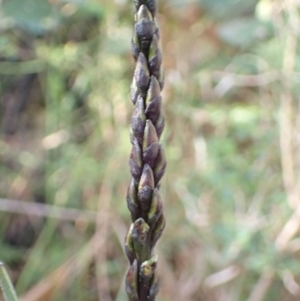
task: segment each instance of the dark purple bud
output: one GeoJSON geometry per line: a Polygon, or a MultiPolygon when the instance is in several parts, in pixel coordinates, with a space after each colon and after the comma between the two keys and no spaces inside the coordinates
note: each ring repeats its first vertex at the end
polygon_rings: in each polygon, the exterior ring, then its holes
{"type": "Polygon", "coordinates": [[[129,162],[130,168],[131,173],[134,179],[137,181],[139,180],[142,170],[142,155],[140,147],[138,143],[137,139],[133,139],[132,149],[129,162]]]}
{"type": "Polygon", "coordinates": [[[156,97],[160,96],[160,88],[159,84],[157,80],[154,76],[151,76],[149,88],[147,93],[146,102],[146,107],[152,102],[153,102],[156,97]]]}
{"type": "Polygon", "coordinates": [[[132,233],[134,226],[134,224],[131,224],[131,226],[126,236],[125,241],[125,252],[129,260],[130,264],[132,264],[135,258],[134,248],[133,246],[132,233]]]}
{"type": "Polygon", "coordinates": [[[143,98],[139,96],[137,99],[135,106],[135,107],[131,121],[131,125],[132,131],[133,136],[137,139],[140,146],[142,145],[143,141],[143,137],[146,120],[146,117],[144,111],[144,102],[143,98]]]}
{"type": "Polygon", "coordinates": [[[132,221],[135,221],[139,216],[139,210],[137,198],[137,187],[135,183],[135,180],[132,178],[131,182],[128,188],[126,200],[127,200],[127,205],[129,210],[131,214],[132,221]]]}
{"type": "Polygon", "coordinates": [[[158,142],[158,138],[157,135],[156,130],[151,121],[152,120],[146,120],[146,123],[144,131],[143,144],[143,150],[145,150],[153,143],[158,142]]]}
{"type": "Polygon", "coordinates": [[[140,245],[144,245],[147,239],[147,233],[148,233],[150,228],[148,224],[145,222],[143,218],[138,218],[134,223],[132,233],[133,244],[137,243],[140,245]]]}
{"type": "Polygon", "coordinates": [[[147,117],[147,119],[151,120],[154,125],[158,117],[161,110],[161,104],[160,87],[158,82],[155,76],[151,76],[151,78],[149,88],[147,93],[146,102],[146,108],[145,113],[147,117]]]}
{"type": "Polygon", "coordinates": [[[154,165],[160,147],[158,142],[158,138],[156,132],[156,130],[151,121],[152,120],[147,120],[146,123],[143,138],[143,158],[144,163],[147,163],[153,169],[154,165]]]}
{"type": "Polygon", "coordinates": [[[162,59],[162,55],[161,51],[159,47],[159,42],[157,37],[156,34],[154,34],[150,45],[149,54],[149,65],[150,73],[156,77],[157,78],[159,78],[160,74],[162,59]]]}
{"type": "Polygon", "coordinates": [[[155,162],[160,148],[160,144],[157,142],[153,142],[152,144],[143,151],[143,162],[148,164],[152,169],[155,167],[155,162]]]}
{"type": "Polygon", "coordinates": [[[130,301],[139,301],[138,292],[138,267],[137,260],[134,260],[127,274],[125,282],[125,289],[130,301]]]}
{"type": "Polygon", "coordinates": [[[156,223],[160,217],[162,213],[162,203],[160,194],[158,188],[154,189],[152,196],[151,205],[148,214],[148,224],[150,225],[151,229],[156,223]]]}
{"type": "Polygon", "coordinates": [[[145,4],[146,1],[140,1],[141,4],[138,10],[137,15],[137,19],[136,21],[138,22],[144,19],[145,20],[153,21],[153,17],[152,17],[151,13],[148,8],[145,4]]]}
{"type": "Polygon", "coordinates": [[[151,168],[148,164],[145,164],[143,170],[140,182],[139,181],[138,192],[138,198],[142,211],[147,212],[149,209],[151,204],[152,194],[154,187],[154,181],[153,172],[151,168]]]}
{"type": "Polygon", "coordinates": [[[148,9],[145,5],[142,5],[139,9],[139,10],[136,16],[137,22],[135,25],[135,29],[134,29],[137,35],[139,42],[140,48],[146,53],[148,50],[150,46],[151,41],[156,29],[156,26],[150,11],[148,9]]]}
{"type": "MultiPolygon", "coordinates": [[[[135,85],[143,98],[144,97],[145,97],[147,92],[150,80],[149,69],[148,71],[147,61],[144,54],[141,52],[139,55],[136,65],[136,68],[134,74],[134,79],[132,84],[133,89],[135,85]]],[[[135,92],[134,95],[135,97],[138,92],[135,92]]]]}

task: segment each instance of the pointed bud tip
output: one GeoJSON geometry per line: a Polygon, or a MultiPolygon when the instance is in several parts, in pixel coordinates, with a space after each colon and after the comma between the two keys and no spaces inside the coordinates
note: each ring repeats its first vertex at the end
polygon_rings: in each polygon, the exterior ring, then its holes
{"type": "Polygon", "coordinates": [[[153,19],[151,12],[149,10],[145,4],[142,4],[139,8],[137,14],[137,21],[139,21],[143,19],[149,20],[152,21],[153,19]]]}
{"type": "Polygon", "coordinates": [[[160,86],[158,81],[156,77],[152,75],[150,79],[150,83],[146,99],[146,105],[147,105],[156,97],[160,96],[160,86]]]}
{"type": "Polygon", "coordinates": [[[145,164],[143,168],[141,179],[139,183],[138,190],[142,189],[143,187],[148,186],[152,188],[154,188],[154,181],[153,172],[151,168],[148,164],[145,164]]]}
{"type": "Polygon", "coordinates": [[[153,143],[159,142],[158,141],[158,136],[155,128],[151,120],[147,119],[146,122],[144,133],[143,149],[144,151],[153,143]]]}

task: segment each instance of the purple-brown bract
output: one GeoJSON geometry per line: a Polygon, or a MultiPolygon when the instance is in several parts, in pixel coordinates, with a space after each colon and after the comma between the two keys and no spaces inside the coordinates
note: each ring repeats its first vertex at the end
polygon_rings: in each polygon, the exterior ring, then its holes
{"type": "Polygon", "coordinates": [[[162,61],[162,55],[159,43],[160,34],[156,17],[157,11],[157,0],[134,0],[135,14],[135,23],[132,41],[132,53],[136,63],[131,89],[131,99],[135,107],[131,121],[131,133],[130,137],[132,148],[129,162],[132,179],[128,189],[127,198],[127,204],[131,215],[132,223],[125,240],[125,250],[131,266],[126,278],[126,291],[130,301],[154,301],[158,292],[159,284],[155,271],[157,264],[157,258],[153,253],[153,249],[165,226],[165,220],[162,210],[161,196],[159,192],[160,182],[166,168],[166,161],[163,147],[159,142],[165,123],[165,118],[162,106],[162,99],[160,95],[164,82],[164,78],[161,65],[162,61]]]}

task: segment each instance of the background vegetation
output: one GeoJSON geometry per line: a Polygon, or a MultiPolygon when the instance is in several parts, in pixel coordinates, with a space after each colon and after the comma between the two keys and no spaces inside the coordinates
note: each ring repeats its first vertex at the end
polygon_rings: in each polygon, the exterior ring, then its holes
{"type": "MultiPolygon", "coordinates": [[[[168,169],[161,187],[168,226],[157,248],[162,288],[157,301],[292,301],[300,298],[300,192],[299,188],[300,146],[299,74],[300,62],[298,40],[300,32],[299,0],[160,0],[159,4],[166,82],[163,96],[168,123],[163,138],[168,160],[168,169]]],[[[130,222],[125,200],[129,176],[128,159],[130,151],[129,122],[133,107],[130,101],[129,89],[134,67],[130,52],[130,43],[133,21],[133,4],[128,0],[1,0],[0,5],[0,78],[1,103],[0,172],[0,259],[6,263],[22,301],[44,301],[85,300],[118,301],[125,300],[123,284],[128,265],[123,252],[123,241],[130,222]]]]}

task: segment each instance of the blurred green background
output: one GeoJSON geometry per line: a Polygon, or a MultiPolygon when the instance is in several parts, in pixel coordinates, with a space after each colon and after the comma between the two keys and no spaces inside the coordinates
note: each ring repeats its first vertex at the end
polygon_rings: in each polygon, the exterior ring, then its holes
{"type": "MultiPolygon", "coordinates": [[[[166,150],[168,168],[161,187],[167,226],[157,248],[161,286],[157,301],[295,301],[300,299],[300,190],[299,186],[300,150],[300,111],[299,104],[300,60],[298,43],[300,31],[299,0],[161,0],[158,5],[164,58],[165,82],[163,98],[167,121],[162,140],[166,150]]],[[[133,24],[133,2],[126,0],[1,0],[0,5],[0,208],[0,260],[5,262],[22,301],[48,301],[82,300],[125,301],[123,284],[128,265],[122,246],[130,221],[125,198],[130,177],[128,163],[130,150],[129,125],[133,107],[128,94],[135,64],[130,53],[130,42],[133,24]]]]}

